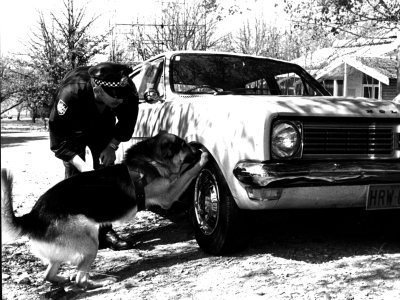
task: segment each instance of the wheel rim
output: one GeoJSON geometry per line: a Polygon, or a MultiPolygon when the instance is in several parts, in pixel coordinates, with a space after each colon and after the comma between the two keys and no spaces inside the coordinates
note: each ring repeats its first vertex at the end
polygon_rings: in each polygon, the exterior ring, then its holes
{"type": "Polygon", "coordinates": [[[203,169],[199,175],[196,180],[195,188],[194,207],[196,219],[200,229],[203,234],[207,235],[211,235],[215,230],[218,224],[219,216],[220,203],[218,189],[218,185],[215,177],[208,169],[203,169]]]}

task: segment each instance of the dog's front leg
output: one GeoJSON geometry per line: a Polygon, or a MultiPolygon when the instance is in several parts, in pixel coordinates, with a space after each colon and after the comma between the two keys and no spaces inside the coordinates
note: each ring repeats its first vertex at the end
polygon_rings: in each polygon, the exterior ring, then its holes
{"type": "Polygon", "coordinates": [[[98,280],[91,280],[90,278],[89,271],[92,264],[96,257],[97,253],[97,248],[87,250],[93,250],[85,254],[83,260],[79,263],[77,267],[78,271],[76,276],[75,285],[70,286],[64,290],[68,291],[66,292],[72,291],[79,292],[87,290],[95,289],[101,287],[114,283],[117,281],[115,277],[109,277],[104,279],[98,280]]]}
{"type": "Polygon", "coordinates": [[[70,281],[68,277],[58,276],[57,273],[60,267],[61,263],[59,262],[54,262],[50,261],[48,266],[45,272],[44,277],[45,280],[50,282],[59,284],[66,283],[70,281]]]}
{"type": "Polygon", "coordinates": [[[165,209],[172,207],[173,202],[177,201],[182,194],[188,187],[191,182],[198,174],[208,161],[208,153],[204,152],[201,156],[201,159],[192,168],[187,171],[180,177],[174,180],[171,180],[167,178],[157,178],[151,182],[148,186],[145,187],[146,201],[146,205],[149,204],[149,205],[154,204],[158,205],[165,209]]]}

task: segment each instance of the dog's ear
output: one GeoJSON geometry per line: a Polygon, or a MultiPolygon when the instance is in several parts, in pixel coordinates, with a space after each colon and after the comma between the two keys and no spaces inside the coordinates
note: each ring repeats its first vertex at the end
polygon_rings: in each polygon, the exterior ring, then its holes
{"type": "Polygon", "coordinates": [[[171,149],[167,149],[166,152],[165,150],[163,154],[162,152],[162,156],[165,158],[170,157],[173,155],[171,149]]]}
{"type": "Polygon", "coordinates": [[[183,140],[180,138],[171,134],[168,134],[161,139],[160,148],[160,153],[163,158],[170,158],[175,155],[180,151],[181,145],[183,140]]]}

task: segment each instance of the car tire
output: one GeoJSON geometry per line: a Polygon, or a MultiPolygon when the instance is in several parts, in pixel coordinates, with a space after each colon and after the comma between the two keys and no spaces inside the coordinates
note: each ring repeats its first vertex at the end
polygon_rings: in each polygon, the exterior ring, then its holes
{"type": "Polygon", "coordinates": [[[249,216],[250,212],[239,209],[221,172],[218,166],[211,157],[209,161],[194,181],[190,191],[195,195],[189,210],[190,218],[195,232],[195,236],[198,244],[202,250],[209,254],[216,255],[220,255],[234,253],[245,249],[251,243],[253,235],[251,228],[251,222],[249,216]]]}

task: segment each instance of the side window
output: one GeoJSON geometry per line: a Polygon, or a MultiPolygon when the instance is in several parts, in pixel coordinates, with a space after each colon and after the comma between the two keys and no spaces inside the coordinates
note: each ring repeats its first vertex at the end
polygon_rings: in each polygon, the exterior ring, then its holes
{"type": "Polygon", "coordinates": [[[142,69],[138,69],[131,77],[131,78],[133,82],[134,83],[139,95],[139,99],[142,99],[143,97],[143,92],[141,95],[140,90],[141,82],[142,78],[141,73],[142,69]]]}
{"type": "Polygon", "coordinates": [[[250,82],[245,85],[246,90],[246,94],[268,95],[272,95],[277,93],[273,93],[274,90],[277,90],[272,87],[270,87],[266,79],[263,79],[265,78],[250,82]]]}
{"type": "Polygon", "coordinates": [[[156,79],[154,87],[159,93],[160,97],[162,97],[162,99],[165,95],[165,89],[164,74],[163,61],[161,61],[161,63],[158,67],[157,72],[156,79]]]}
{"type": "Polygon", "coordinates": [[[164,61],[163,58],[155,61],[144,63],[141,70],[136,74],[133,75],[132,79],[135,84],[137,88],[140,100],[144,98],[144,94],[148,89],[152,88],[156,89],[159,93],[160,97],[164,97],[165,93],[164,75],[163,66],[164,61]]]}
{"type": "Polygon", "coordinates": [[[301,84],[301,79],[294,73],[288,73],[286,74],[281,74],[277,76],[275,76],[275,78],[279,86],[282,95],[301,95],[301,87],[298,85],[301,84]]]}
{"type": "Polygon", "coordinates": [[[317,93],[313,90],[309,84],[305,83],[301,77],[295,73],[286,73],[288,74],[284,74],[276,75],[275,78],[279,86],[282,95],[317,95],[317,93]]]}

